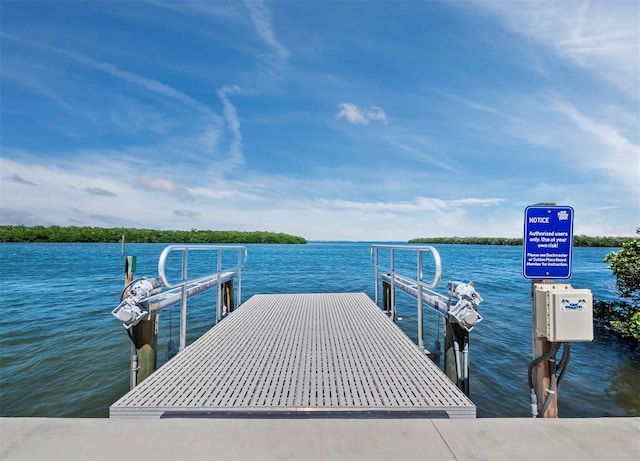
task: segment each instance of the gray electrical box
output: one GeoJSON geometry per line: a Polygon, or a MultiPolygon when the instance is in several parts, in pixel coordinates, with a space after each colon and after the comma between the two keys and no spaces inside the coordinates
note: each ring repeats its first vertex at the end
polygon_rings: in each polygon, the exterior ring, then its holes
{"type": "Polygon", "coordinates": [[[535,333],[537,337],[545,337],[551,342],[593,341],[593,300],[591,291],[587,289],[574,289],[570,284],[534,284],[535,323],[535,333]]]}

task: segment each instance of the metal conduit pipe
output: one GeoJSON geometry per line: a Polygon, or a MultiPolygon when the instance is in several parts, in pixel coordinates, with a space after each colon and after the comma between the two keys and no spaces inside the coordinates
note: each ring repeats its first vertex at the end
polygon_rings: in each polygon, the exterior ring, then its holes
{"type": "Polygon", "coordinates": [[[469,336],[465,337],[463,352],[463,391],[468,397],[469,393],[469,362],[468,358],[469,352],[469,344],[468,337],[469,336]]]}
{"type": "Polygon", "coordinates": [[[460,352],[460,348],[458,343],[457,338],[454,337],[454,341],[453,343],[454,347],[454,351],[456,370],[457,383],[458,388],[461,388],[462,381],[461,361],[460,352]]]}
{"type": "Polygon", "coordinates": [[[132,357],[131,378],[131,388],[133,388],[137,386],[137,376],[139,368],[138,365],[138,354],[137,354],[135,346],[133,348],[134,351],[132,357]]]}

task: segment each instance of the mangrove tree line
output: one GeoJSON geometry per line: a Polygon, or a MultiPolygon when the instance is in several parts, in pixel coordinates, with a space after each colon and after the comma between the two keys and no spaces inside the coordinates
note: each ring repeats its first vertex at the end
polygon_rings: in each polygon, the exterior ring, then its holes
{"type": "MultiPolygon", "coordinates": [[[[426,237],[409,240],[409,243],[416,244],[461,244],[484,245],[507,245],[520,246],[523,242],[522,238],[483,237],[482,237],[426,237]]],[[[632,241],[634,237],[593,237],[582,235],[575,235],[573,238],[573,247],[613,247],[617,248],[622,247],[624,243],[632,241]]]]}
{"type": "Polygon", "coordinates": [[[245,244],[258,243],[281,244],[303,244],[307,241],[301,237],[286,234],[261,231],[246,232],[238,231],[220,231],[191,229],[187,231],[126,228],[103,228],[97,227],[27,226],[19,225],[15,226],[0,226],[0,242],[80,242],[111,243],[121,241],[123,235],[127,243],[203,243],[245,244]]]}

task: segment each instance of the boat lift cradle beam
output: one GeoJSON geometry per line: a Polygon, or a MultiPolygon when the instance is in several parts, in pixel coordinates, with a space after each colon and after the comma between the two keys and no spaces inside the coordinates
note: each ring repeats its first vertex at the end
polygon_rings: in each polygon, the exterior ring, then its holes
{"type": "Polygon", "coordinates": [[[477,312],[478,306],[482,300],[481,296],[475,291],[472,282],[448,281],[448,295],[441,294],[433,290],[440,282],[442,270],[441,259],[437,249],[431,246],[393,245],[372,245],[371,250],[371,255],[375,268],[375,302],[378,303],[379,279],[393,288],[390,293],[391,317],[395,322],[395,289],[402,291],[417,301],[418,327],[418,346],[424,350],[423,327],[423,307],[427,307],[461,326],[465,331],[470,332],[476,324],[482,321],[482,316],[477,312]],[[412,278],[402,273],[396,269],[396,255],[402,252],[414,252],[416,263],[416,277],[412,278]],[[424,281],[423,261],[425,253],[431,254],[435,266],[433,279],[428,283],[424,281]],[[389,257],[388,265],[384,266],[380,261],[380,250],[388,251],[389,257]]]}

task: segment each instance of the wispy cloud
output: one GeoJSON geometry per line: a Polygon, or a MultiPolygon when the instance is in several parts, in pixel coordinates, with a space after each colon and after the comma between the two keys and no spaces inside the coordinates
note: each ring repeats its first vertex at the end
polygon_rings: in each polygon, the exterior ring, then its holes
{"type": "Polygon", "coordinates": [[[226,19],[230,19],[236,17],[236,9],[234,8],[232,3],[220,2],[210,2],[188,1],[179,2],[171,1],[149,1],[148,3],[156,7],[165,9],[177,14],[184,13],[200,16],[206,16],[215,19],[221,18],[226,19]]]}
{"type": "MultiPolygon", "coordinates": [[[[53,102],[59,107],[67,111],[73,111],[74,107],[58,93],[53,90],[46,84],[51,70],[31,63],[17,63],[13,61],[10,66],[3,64],[2,77],[5,82],[11,81],[12,83],[22,87],[35,94],[39,94],[53,102]]],[[[24,111],[17,112],[12,113],[30,114],[28,116],[41,118],[47,116],[40,113],[33,112],[29,113],[24,111]]],[[[5,38],[7,37],[0,32],[0,38],[5,38]]],[[[7,112],[3,109],[2,112],[7,112]]]]}
{"type": "Polygon", "coordinates": [[[454,208],[461,208],[469,206],[486,206],[495,205],[504,202],[504,199],[496,198],[470,198],[446,200],[430,197],[416,197],[412,202],[364,202],[344,200],[333,200],[319,199],[317,203],[337,209],[348,209],[372,212],[383,212],[387,211],[403,213],[404,212],[413,212],[422,210],[440,213],[449,212],[454,208]]]}
{"type": "Polygon", "coordinates": [[[604,120],[592,118],[581,112],[573,105],[563,101],[556,101],[554,106],[556,110],[567,118],[578,131],[585,145],[579,159],[583,168],[601,171],[620,182],[622,186],[636,194],[639,192],[638,174],[640,173],[640,146],[627,137],[614,126],[607,124],[604,120]]]}
{"type": "Polygon", "coordinates": [[[39,185],[22,177],[14,173],[12,175],[4,177],[3,180],[9,181],[20,184],[30,186],[37,186],[39,185]]]}
{"type": "Polygon", "coordinates": [[[248,0],[244,2],[249,12],[251,20],[260,39],[267,46],[268,52],[257,55],[258,71],[250,74],[251,86],[250,91],[261,91],[281,82],[285,77],[285,72],[289,64],[291,54],[288,48],[281,43],[278,39],[274,29],[270,11],[262,0],[248,0]]]}
{"type": "Polygon", "coordinates": [[[273,51],[273,55],[282,62],[288,61],[290,54],[287,48],[282,45],[278,40],[273,30],[270,11],[267,8],[264,2],[260,0],[249,0],[244,2],[250,13],[251,18],[259,35],[265,43],[271,47],[273,51]]]}
{"type": "Polygon", "coordinates": [[[362,109],[352,103],[341,103],[339,106],[339,111],[336,117],[346,119],[349,123],[366,125],[371,121],[378,121],[387,124],[388,122],[387,116],[383,109],[377,106],[372,106],[368,109],[362,109]]]}
{"type": "Polygon", "coordinates": [[[120,69],[115,65],[105,62],[101,62],[72,51],[63,50],[55,48],[57,52],[85,65],[102,71],[110,75],[138,86],[146,90],[163,96],[170,99],[181,103],[213,118],[217,117],[210,108],[180,91],[156,80],[144,77],[125,70],[120,69]]]}
{"type": "Polygon", "coordinates": [[[30,40],[11,34],[1,33],[2,38],[45,50],[65,57],[87,67],[99,70],[118,79],[131,83],[150,92],[158,94],[175,101],[183,104],[211,117],[215,118],[216,116],[211,109],[197,100],[174,88],[159,81],[136,74],[129,71],[118,68],[116,65],[94,59],[77,52],[30,40]]]}
{"type": "Polygon", "coordinates": [[[84,191],[91,195],[102,196],[116,196],[117,194],[105,189],[97,187],[88,187],[84,189],[84,191]]]}
{"type": "Polygon", "coordinates": [[[512,30],[551,48],[558,56],[562,57],[610,82],[635,98],[639,98],[640,72],[638,61],[640,54],[640,4],[635,1],[578,1],[556,2],[524,1],[512,2],[483,0],[475,3],[480,7],[489,11],[512,30]]]}
{"type": "Polygon", "coordinates": [[[0,207],[0,225],[23,225],[27,226],[44,225],[50,225],[52,223],[40,217],[35,215],[29,211],[12,208],[0,207]]]}
{"type": "Polygon", "coordinates": [[[71,207],[70,210],[73,214],[73,217],[69,218],[69,222],[75,223],[83,225],[89,225],[86,223],[93,223],[97,222],[103,225],[120,227],[121,226],[128,226],[138,224],[130,220],[122,217],[109,214],[105,214],[86,211],[76,207],[71,207]]]}
{"type": "Polygon", "coordinates": [[[144,176],[136,178],[136,183],[144,189],[154,191],[160,192],[185,202],[194,200],[194,198],[188,189],[168,179],[158,178],[153,178],[144,176]]]}
{"type": "Polygon", "coordinates": [[[201,215],[200,213],[185,209],[176,209],[178,210],[174,210],[174,215],[179,218],[183,218],[191,220],[197,220],[197,218],[201,215]]]}
{"type": "Polygon", "coordinates": [[[122,226],[126,225],[132,221],[130,221],[118,216],[91,213],[87,215],[90,221],[95,221],[103,223],[107,225],[116,226],[122,226]]]}
{"type": "Polygon", "coordinates": [[[229,151],[229,160],[234,167],[244,163],[244,158],[242,144],[242,136],[240,124],[235,106],[230,101],[229,97],[238,91],[238,87],[229,87],[225,86],[217,92],[223,104],[223,112],[227,126],[231,135],[231,139],[229,151]]]}

